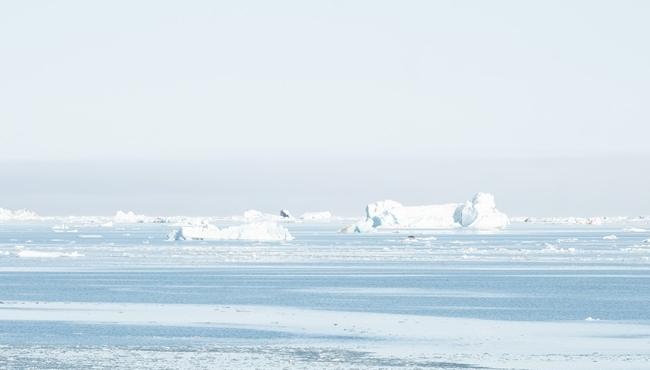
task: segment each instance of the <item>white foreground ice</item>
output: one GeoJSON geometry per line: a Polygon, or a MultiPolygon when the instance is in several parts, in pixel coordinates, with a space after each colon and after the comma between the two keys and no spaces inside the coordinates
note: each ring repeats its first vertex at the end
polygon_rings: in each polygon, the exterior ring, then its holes
{"type": "Polygon", "coordinates": [[[485,230],[502,228],[508,225],[509,221],[508,217],[497,209],[493,195],[486,193],[477,193],[472,200],[461,204],[453,203],[419,206],[405,206],[398,202],[390,200],[381,201],[368,204],[366,208],[366,218],[341,230],[344,232],[364,232],[379,228],[416,229],[451,229],[460,227],[485,230]]]}
{"type": "Polygon", "coordinates": [[[241,225],[222,228],[209,224],[205,224],[197,226],[184,226],[180,229],[169,234],[169,239],[174,240],[241,240],[264,241],[288,241],[294,238],[285,227],[273,222],[256,222],[241,225]]]}
{"type": "Polygon", "coordinates": [[[650,363],[650,324],[644,304],[648,294],[643,288],[650,264],[650,234],[632,229],[639,224],[568,226],[515,225],[497,233],[466,232],[462,227],[452,230],[393,230],[366,235],[342,235],[336,232],[340,224],[288,224],[298,238],[290,243],[203,242],[165,243],[162,236],[174,228],[170,225],[123,224],[103,229],[98,222],[84,226],[70,220],[53,220],[42,224],[0,225],[0,243],[0,340],[0,368],[66,368],[189,369],[206,368],[395,369],[431,368],[438,369],[646,369],[650,363]],[[59,233],[51,227],[63,223],[79,229],[79,234],[59,233]],[[562,306],[562,297],[573,298],[577,309],[562,306]],[[618,236],[617,240],[602,239],[611,233],[618,236]]]}
{"type": "MultiPolygon", "coordinates": [[[[398,314],[316,310],[273,306],[160,304],[56,302],[11,302],[5,301],[0,312],[0,321],[88,323],[111,323],[115,325],[134,325],[245,328],[314,336],[352,337],[358,339],[351,343],[353,348],[381,356],[393,356],[399,358],[426,358],[448,363],[469,364],[484,367],[530,369],[645,369],[650,360],[649,325],[591,320],[552,322],[530,322],[474,319],[398,314]]],[[[351,342],[342,341],[328,343],[344,350],[351,342]]],[[[316,362],[309,368],[317,368],[324,364],[316,362]]],[[[309,341],[303,341],[302,346],[310,346],[309,341]]]]}

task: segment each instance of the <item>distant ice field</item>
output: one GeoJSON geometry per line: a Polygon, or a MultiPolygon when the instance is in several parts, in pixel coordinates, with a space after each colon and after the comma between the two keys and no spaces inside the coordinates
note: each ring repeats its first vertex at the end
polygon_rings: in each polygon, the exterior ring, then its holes
{"type": "Polygon", "coordinates": [[[642,225],[565,225],[516,223],[501,231],[385,230],[363,234],[342,234],[338,222],[286,224],[295,240],[283,242],[221,241],[167,241],[168,233],[178,227],[167,224],[64,225],[41,221],[0,224],[0,368],[55,367],[116,366],[130,368],[207,368],[216,362],[230,368],[267,367],[326,368],[557,368],[558,364],[572,363],[572,368],[610,368],[643,369],[650,365],[650,231],[642,225]]]}

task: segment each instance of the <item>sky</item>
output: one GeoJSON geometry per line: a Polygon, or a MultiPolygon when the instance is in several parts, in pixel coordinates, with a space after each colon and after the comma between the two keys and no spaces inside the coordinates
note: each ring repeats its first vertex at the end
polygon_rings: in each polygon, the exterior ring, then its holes
{"type": "Polygon", "coordinates": [[[185,1],[22,1],[0,3],[0,207],[33,209],[44,214],[111,214],[118,208],[161,214],[233,214],[253,207],[274,212],[287,206],[300,211],[326,209],[350,215],[362,214],[366,202],[389,198],[412,204],[465,201],[478,191],[494,192],[500,209],[514,215],[650,214],[650,104],[650,21],[650,3],[643,1],[185,1]]]}

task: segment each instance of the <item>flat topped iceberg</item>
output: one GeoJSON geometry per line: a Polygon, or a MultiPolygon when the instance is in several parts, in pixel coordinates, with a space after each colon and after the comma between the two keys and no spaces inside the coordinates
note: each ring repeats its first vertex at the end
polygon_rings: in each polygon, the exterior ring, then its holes
{"type": "Polygon", "coordinates": [[[450,229],[454,228],[493,229],[504,228],[509,222],[508,217],[497,209],[493,195],[486,193],[477,193],[472,200],[462,203],[453,203],[419,206],[405,206],[395,201],[387,200],[371,203],[366,206],[366,218],[341,230],[344,232],[363,232],[379,228],[430,229],[450,229]]]}
{"type": "Polygon", "coordinates": [[[372,227],[403,228],[451,228],[455,227],[455,223],[454,214],[459,205],[454,203],[437,205],[415,206],[404,206],[400,203],[390,200],[386,200],[369,204],[366,208],[366,216],[367,220],[372,221],[372,227]]]}
{"type": "Polygon", "coordinates": [[[293,240],[293,237],[286,228],[274,222],[258,222],[241,225],[222,228],[209,224],[197,226],[184,226],[180,229],[172,232],[168,235],[170,240],[240,240],[263,241],[286,241],[293,240]]]}

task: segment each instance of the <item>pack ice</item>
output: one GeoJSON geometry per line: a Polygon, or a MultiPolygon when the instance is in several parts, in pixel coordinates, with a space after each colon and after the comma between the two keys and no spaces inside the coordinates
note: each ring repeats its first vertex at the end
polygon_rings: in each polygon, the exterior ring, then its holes
{"type": "Polygon", "coordinates": [[[142,223],[147,222],[147,218],[145,215],[137,214],[132,211],[125,212],[120,210],[116,212],[116,213],[112,220],[116,223],[142,223]]]}
{"type": "Polygon", "coordinates": [[[464,203],[453,203],[419,206],[405,206],[398,202],[387,200],[371,203],[366,206],[366,218],[341,230],[343,232],[365,232],[380,228],[435,229],[467,228],[480,229],[496,229],[505,227],[509,222],[508,217],[497,209],[493,195],[486,193],[477,193],[471,200],[464,203]]]}
{"type": "Polygon", "coordinates": [[[41,220],[40,216],[34,212],[26,209],[13,210],[2,208],[0,208],[0,221],[30,221],[41,220]]]}
{"type": "Polygon", "coordinates": [[[170,240],[244,240],[267,241],[288,241],[293,239],[293,237],[286,228],[274,222],[259,222],[221,228],[210,224],[205,224],[198,226],[184,226],[179,229],[172,232],[168,235],[170,240]]]}

